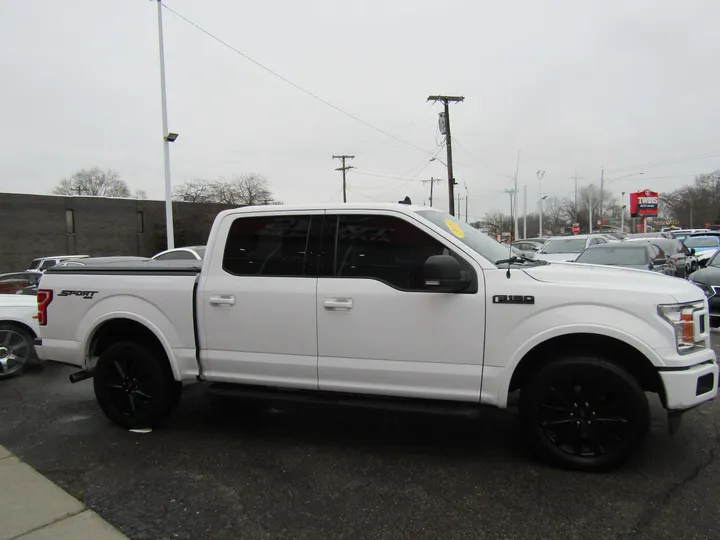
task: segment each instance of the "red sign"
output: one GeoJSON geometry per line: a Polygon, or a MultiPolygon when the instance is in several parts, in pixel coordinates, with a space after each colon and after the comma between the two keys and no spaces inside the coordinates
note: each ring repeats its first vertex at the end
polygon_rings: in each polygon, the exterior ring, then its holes
{"type": "Polygon", "coordinates": [[[638,217],[657,216],[658,214],[659,202],[659,194],[650,190],[644,190],[642,191],[630,193],[630,211],[631,217],[638,217]]]}
{"type": "Polygon", "coordinates": [[[578,224],[574,224],[572,227],[572,233],[576,235],[580,233],[580,228],[578,224]]]}

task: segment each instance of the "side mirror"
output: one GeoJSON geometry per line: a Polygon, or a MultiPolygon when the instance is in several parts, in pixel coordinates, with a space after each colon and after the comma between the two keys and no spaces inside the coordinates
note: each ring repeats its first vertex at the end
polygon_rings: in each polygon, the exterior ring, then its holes
{"type": "Polygon", "coordinates": [[[532,247],[533,251],[538,252],[540,251],[541,247],[539,246],[534,246],[532,247]]]}
{"type": "Polygon", "coordinates": [[[461,267],[459,261],[450,255],[436,255],[428,258],[424,265],[424,272],[425,286],[429,289],[439,292],[457,293],[466,290],[470,284],[470,280],[466,279],[462,274],[461,267]]]}
{"type": "Polygon", "coordinates": [[[658,259],[653,259],[651,264],[650,265],[651,269],[654,266],[659,265],[663,265],[668,264],[669,261],[665,258],[656,258],[658,259]]]}
{"type": "Polygon", "coordinates": [[[690,248],[690,254],[691,256],[695,256],[696,253],[695,248],[690,248]]]}

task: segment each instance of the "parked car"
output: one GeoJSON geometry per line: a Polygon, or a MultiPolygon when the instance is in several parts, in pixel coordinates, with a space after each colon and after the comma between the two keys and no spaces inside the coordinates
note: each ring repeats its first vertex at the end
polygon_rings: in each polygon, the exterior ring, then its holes
{"type": "Polygon", "coordinates": [[[151,427],[161,422],[177,404],[184,381],[207,381],[210,394],[324,403],[336,406],[354,405],[468,413],[483,405],[506,408],[510,392],[520,391],[519,409],[532,445],[541,456],[565,467],[596,471],[618,465],[640,447],[651,423],[646,392],[661,392],[672,430],[677,428],[681,412],[715,398],[718,367],[709,339],[707,301],[701,290],[687,281],[627,269],[521,260],[508,256],[508,247],[438,209],[408,205],[351,203],[304,206],[246,207],[219,212],[212,227],[206,264],[189,261],[185,266],[159,262],[138,267],[53,268],[44,277],[37,297],[41,335],[37,346],[40,356],[79,367],[73,382],[93,377],[97,401],[109,419],[125,428],[151,427]]]}
{"type": "Polygon", "coordinates": [[[537,254],[536,258],[540,260],[560,262],[571,262],[588,247],[592,245],[609,243],[602,235],[591,234],[589,235],[581,235],[558,237],[554,237],[548,240],[537,254]]]}
{"type": "Polygon", "coordinates": [[[648,270],[671,276],[676,276],[676,267],[670,258],[658,247],[650,243],[624,242],[591,246],[578,256],[575,263],[615,266],[640,270],[648,270]]]}
{"type": "Polygon", "coordinates": [[[689,279],[702,289],[708,298],[710,317],[710,325],[715,328],[720,327],[720,255],[716,251],[715,254],[710,260],[707,265],[691,275],[689,279]]]}
{"type": "Polygon", "coordinates": [[[683,240],[692,234],[710,232],[708,229],[676,229],[671,231],[676,239],[683,240]]]}
{"type": "Polygon", "coordinates": [[[133,263],[140,263],[150,261],[151,259],[145,257],[129,256],[109,256],[107,257],[98,257],[66,260],[61,262],[55,266],[62,267],[78,267],[104,265],[126,264],[133,263]]]}
{"type": "Polygon", "coordinates": [[[74,259],[80,259],[90,257],[87,255],[62,255],[58,256],[42,257],[33,260],[28,270],[34,270],[42,272],[58,264],[63,261],[74,259]]]}
{"type": "Polygon", "coordinates": [[[523,240],[512,243],[512,246],[520,253],[525,256],[529,258],[535,258],[536,254],[542,247],[543,243],[530,240],[523,240]]]}
{"type": "Polygon", "coordinates": [[[674,232],[669,231],[663,232],[657,232],[639,233],[629,234],[627,239],[635,239],[642,238],[646,239],[653,238],[666,238],[670,239],[675,238],[674,232]]]}
{"type": "Polygon", "coordinates": [[[43,275],[42,272],[34,271],[27,271],[23,272],[17,272],[4,274],[0,275],[0,294],[15,294],[29,287],[37,286],[41,276],[43,275]]]}
{"type": "Polygon", "coordinates": [[[172,260],[201,260],[204,258],[206,247],[204,246],[190,246],[188,247],[175,248],[173,249],[164,251],[159,253],[152,257],[153,260],[165,261],[172,260]]]}
{"type": "Polygon", "coordinates": [[[684,243],[676,239],[654,238],[649,239],[631,239],[626,242],[639,243],[651,243],[661,249],[672,261],[676,268],[676,276],[685,278],[700,267],[695,254],[695,250],[687,247],[684,243]]]}
{"type": "Polygon", "coordinates": [[[696,254],[696,259],[697,257],[699,267],[701,268],[706,266],[719,250],[708,250],[696,254]]]}
{"type": "Polygon", "coordinates": [[[27,362],[35,357],[34,340],[38,334],[38,322],[36,318],[38,313],[36,299],[32,296],[13,294],[0,295],[0,379],[7,378],[21,373],[27,362]]]}
{"type": "Polygon", "coordinates": [[[689,248],[694,249],[696,253],[702,253],[708,251],[717,251],[720,247],[720,235],[712,235],[706,234],[696,235],[687,236],[682,242],[689,248]]]}

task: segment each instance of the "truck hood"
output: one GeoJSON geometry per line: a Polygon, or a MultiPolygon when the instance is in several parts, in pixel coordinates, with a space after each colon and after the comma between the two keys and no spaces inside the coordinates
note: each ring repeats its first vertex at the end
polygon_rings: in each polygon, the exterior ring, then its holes
{"type": "Polygon", "coordinates": [[[677,302],[691,302],[703,300],[705,295],[702,290],[686,280],[649,271],[617,267],[575,263],[553,263],[548,265],[524,269],[527,274],[534,279],[542,282],[620,290],[627,290],[651,293],[661,296],[671,295],[677,302]]]}
{"type": "Polygon", "coordinates": [[[0,307],[4,308],[7,307],[37,307],[37,300],[36,296],[30,295],[6,294],[0,294],[0,307]]]}
{"type": "Polygon", "coordinates": [[[536,259],[540,260],[544,260],[550,262],[563,262],[574,261],[581,253],[536,253],[536,259]]]}

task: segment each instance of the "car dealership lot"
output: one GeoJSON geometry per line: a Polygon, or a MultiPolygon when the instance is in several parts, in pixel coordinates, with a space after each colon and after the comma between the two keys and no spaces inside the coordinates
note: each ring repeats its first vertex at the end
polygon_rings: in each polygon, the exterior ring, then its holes
{"type": "Polygon", "coordinates": [[[488,409],[479,419],[327,409],[271,411],[242,402],[209,403],[202,386],[188,387],[178,411],[165,427],[148,434],[129,433],[111,425],[93,400],[92,381],[71,385],[66,381],[71,369],[49,363],[43,370],[29,369],[25,376],[0,383],[0,442],[130,537],[139,539],[180,538],[546,538],[705,538],[717,536],[720,526],[716,504],[720,490],[720,464],[717,460],[720,404],[713,403],[688,413],[678,434],[668,437],[662,408],[653,401],[653,428],[644,450],[623,468],[610,474],[571,473],[539,464],[523,445],[520,426],[506,417],[514,412],[488,409]]]}

